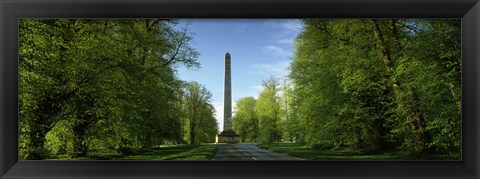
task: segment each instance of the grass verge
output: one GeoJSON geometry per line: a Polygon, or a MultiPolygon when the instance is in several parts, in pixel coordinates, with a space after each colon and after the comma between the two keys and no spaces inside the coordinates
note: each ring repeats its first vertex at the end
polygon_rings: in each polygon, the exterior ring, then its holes
{"type": "Polygon", "coordinates": [[[329,150],[323,150],[315,149],[297,144],[293,143],[269,143],[265,144],[258,144],[257,146],[264,149],[279,153],[287,154],[295,157],[302,158],[306,160],[460,160],[460,156],[442,155],[403,155],[398,153],[392,152],[387,152],[383,153],[367,151],[363,150],[345,150],[341,151],[329,150]]]}
{"type": "Polygon", "coordinates": [[[52,159],[55,160],[211,160],[214,156],[218,149],[214,144],[198,144],[196,145],[180,145],[164,147],[158,147],[151,149],[146,150],[142,152],[128,156],[123,156],[118,154],[96,153],[92,153],[85,157],[70,158],[65,156],[60,156],[57,158],[52,159]]]}

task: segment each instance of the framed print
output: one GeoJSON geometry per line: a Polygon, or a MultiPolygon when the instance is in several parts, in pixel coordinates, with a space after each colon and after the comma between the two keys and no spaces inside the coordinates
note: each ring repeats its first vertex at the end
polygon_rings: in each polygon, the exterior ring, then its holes
{"type": "Polygon", "coordinates": [[[480,7],[478,0],[384,1],[325,1],[321,0],[295,1],[272,0],[262,1],[155,1],[73,1],[43,1],[3,0],[0,5],[1,16],[0,131],[0,176],[6,178],[212,178],[480,178],[479,163],[479,63],[480,7]]]}

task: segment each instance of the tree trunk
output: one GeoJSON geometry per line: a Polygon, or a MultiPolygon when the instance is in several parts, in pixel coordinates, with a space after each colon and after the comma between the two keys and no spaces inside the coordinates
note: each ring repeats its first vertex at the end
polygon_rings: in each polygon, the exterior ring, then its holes
{"type": "Polygon", "coordinates": [[[88,148],[88,144],[86,143],[86,139],[87,131],[91,125],[95,123],[98,120],[96,115],[94,114],[89,113],[88,110],[93,108],[95,107],[95,103],[93,97],[94,96],[89,96],[93,98],[86,99],[85,101],[78,101],[76,114],[77,112],[77,118],[73,126],[72,127],[73,134],[75,138],[74,141],[73,147],[73,151],[71,152],[71,156],[74,157],[85,157],[87,154],[88,148]]]}
{"type": "Polygon", "coordinates": [[[30,125],[30,132],[29,134],[30,138],[29,149],[30,147],[29,154],[27,155],[27,159],[34,160],[40,160],[46,158],[45,153],[46,149],[44,148],[45,138],[46,134],[54,127],[55,123],[54,118],[62,111],[59,104],[62,100],[64,96],[57,96],[57,98],[49,97],[45,99],[39,101],[40,105],[36,111],[37,117],[32,121],[32,125],[30,125]]]}
{"type": "Polygon", "coordinates": [[[396,26],[397,22],[397,20],[396,19],[392,19],[390,20],[389,21],[389,26],[390,32],[393,38],[394,44],[394,46],[392,46],[396,49],[393,49],[397,52],[400,52],[402,49],[402,47],[399,40],[398,35],[398,31],[396,26]]]}
{"type": "MultiPolygon", "coordinates": [[[[417,139],[422,148],[422,153],[425,148],[424,143],[429,139],[428,135],[424,132],[425,124],[424,117],[420,113],[418,109],[418,99],[416,96],[416,91],[414,87],[411,87],[408,89],[409,93],[409,97],[408,102],[410,105],[405,104],[404,100],[398,101],[399,107],[405,111],[405,116],[407,121],[409,121],[410,128],[417,139]]],[[[383,62],[386,69],[389,75],[395,95],[401,95],[399,90],[401,86],[399,82],[394,78],[395,71],[394,66],[390,52],[381,32],[377,20],[371,18],[370,23],[375,36],[376,44],[377,48],[380,49],[383,62]]],[[[396,33],[394,28],[391,26],[391,30],[396,33]]]]}
{"type": "Polygon", "coordinates": [[[399,83],[393,78],[394,70],[394,64],[393,64],[389,49],[388,48],[385,43],[385,41],[378,25],[377,20],[373,19],[370,20],[370,21],[372,29],[374,33],[377,48],[380,49],[382,55],[382,59],[385,67],[390,76],[390,78],[392,81],[392,85],[394,89],[400,87],[399,83]]]}
{"type": "Polygon", "coordinates": [[[194,120],[195,122],[195,117],[192,117],[190,121],[190,144],[194,144],[195,142],[195,124],[194,120]]]}
{"type": "Polygon", "coordinates": [[[40,128],[34,128],[33,131],[30,132],[30,139],[29,148],[30,148],[29,152],[27,156],[27,160],[41,160],[45,158],[46,157],[44,151],[45,151],[44,146],[46,131],[45,129],[38,127],[40,128]]]}
{"type": "Polygon", "coordinates": [[[88,145],[85,143],[86,133],[88,126],[87,122],[83,121],[79,122],[77,122],[73,127],[74,141],[73,146],[73,150],[71,154],[72,157],[85,157],[87,153],[88,149],[88,145]]]}

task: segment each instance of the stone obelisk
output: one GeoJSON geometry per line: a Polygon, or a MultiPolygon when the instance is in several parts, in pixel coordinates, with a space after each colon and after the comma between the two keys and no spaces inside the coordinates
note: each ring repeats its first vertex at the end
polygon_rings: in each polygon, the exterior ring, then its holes
{"type": "Polygon", "coordinates": [[[238,143],[238,138],[239,136],[233,131],[232,124],[232,106],[231,85],[231,57],[229,53],[227,52],[225,56],[225,69],[224,90],[224,118],[223,131],[218,135],[217,136],[217,143],[238,143]]]}
{"type": "Polygon", "coordinates": [[[225,61],[224,90],[224,126],[223,131],[232,130],[232,116],[231,87],[231,57],[229,53],[227,52],[225,56],[225,61]]]}

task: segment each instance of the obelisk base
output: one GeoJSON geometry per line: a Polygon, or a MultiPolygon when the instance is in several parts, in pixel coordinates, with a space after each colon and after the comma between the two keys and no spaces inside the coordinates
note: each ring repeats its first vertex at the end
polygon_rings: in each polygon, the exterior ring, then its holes
{"type": "Polygon", "coordinates": [[[232,130],[225,130],[227,131],[222,131],[221,133],[217,135],[216,142],[217,143],[239,143],[239,135],[238,135],[232,130]]]}

